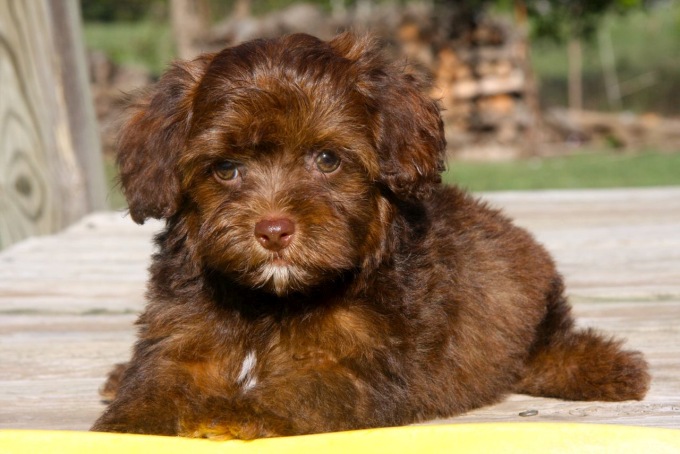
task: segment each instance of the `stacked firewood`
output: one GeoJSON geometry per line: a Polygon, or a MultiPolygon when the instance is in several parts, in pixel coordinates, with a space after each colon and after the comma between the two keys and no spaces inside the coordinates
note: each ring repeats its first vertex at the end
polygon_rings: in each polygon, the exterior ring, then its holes
{"type": "MultiPolygon", "coordinates": [[[[564,144],[571,147],[589,143],[603,148],[628,149],[639,149],[650,148],[670,152],[677,151],[680,145],[680,119],[674,118],[664,118],[652,113],[648,113],[640,115],[629,112],[612,113],[591,111],[572,111],[562,108],[551,108],[546,111],[544,118],[547,133],[551,135],[551,141],[564,144]]],[[[561,149],[557,148],[554,152],[559,153],[561,149]]]]}
{"type": "Polygon", "coordinates": [[[433,97],[441,99],[449,151],[460,158],[483,159],[500,159],[511,158],[531,152],[529,143],[537,112],[532,111],[531,106],[537,106],[536,95],[531,89],[526,52],[526,41],[512,24],[485,18],[464,32],[434,40],[428,39],[430,33],[424,33],[416,21],[408,20],[401,23],[397,34],[400,47],[409,59],[421,62],[434,75],[433,97]]]}

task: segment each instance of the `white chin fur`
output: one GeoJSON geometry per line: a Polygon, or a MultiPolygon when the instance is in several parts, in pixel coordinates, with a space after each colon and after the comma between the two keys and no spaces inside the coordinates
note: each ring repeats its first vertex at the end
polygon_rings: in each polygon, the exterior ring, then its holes
{"type": "Polygon", "coordinates": [[[260,276],[258,280],[263,287],[273,290],[276,294],[281,295],[288,293],[299,285],[301,275],[303,274],[299,268],[293,265],[266,265],[261,268],[260,276]]]}

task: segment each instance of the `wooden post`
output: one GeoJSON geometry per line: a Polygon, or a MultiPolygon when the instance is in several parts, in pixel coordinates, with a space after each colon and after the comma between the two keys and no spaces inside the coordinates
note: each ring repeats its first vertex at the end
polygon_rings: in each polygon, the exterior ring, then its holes
{"type": "Polygon", "coordinates": [[[30,1],[0,0],[0,249],[29,236],[54,232],[76,221],[88,212],[106,208],[105,187],[100,146],[88,83],[77,0],[34,0],[30,1]]]}
{"type": "Polygon", "coordinates": [[[519,42],[519,48],[521,65],[525,78],[525,83],[524,96],[528,112],[530,116],[530,120],[525,133],[526,140],[524,147],[523,154],[528,155],[534,155],[538,154],[539,142],[538,132],[542,129],[542,118],[538,84],[531,63],[531,48],[529,38],[529,26],[527,6],[525,0],[515,0],[514,5],[515,21],[521,35],[519,42]]]}
{"type": "Polygon", "coordinates": [[[187,60],[196,57],[202,50],[200,44],[201,38],[205,37],[209,26],[209,6],[205,0],[171,0],[170,5],[170,11],[173,33],[177,50],[177,55],[180,59],[187,60]]]}
{"type": "Polygon", "coordinates": [[[605,20],[601,28],[598,33],[598,40],[600,57],[604,78],[604,82],[608,100],[610,107],[615,110],[621,110],[622,106],[622,102],[619,82],[616,67],[616,58],[608,24],[605,20]]]}
{"type": "Polygon", "coordinates": [[[583,106],[582,79],[582,56],[581,41],[579,37],[575,36],[570,36],[568,44],[568,97],[569,107],[572,114],[577,114],[582,110],[583,106]]]}

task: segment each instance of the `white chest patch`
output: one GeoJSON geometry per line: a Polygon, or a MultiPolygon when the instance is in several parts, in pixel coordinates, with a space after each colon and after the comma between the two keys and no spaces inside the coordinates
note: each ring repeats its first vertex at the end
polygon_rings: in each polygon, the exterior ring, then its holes
{"type": "Polygon", "coordinates": [[[257,378],[255,374],[254,369],[257,363],[257,359],[255,351],[251,350],[246,356],[243,361],[239,374],[237,378],[237,383],[241,386],[244,391],[248,391],[257,385],[257,378]]]}

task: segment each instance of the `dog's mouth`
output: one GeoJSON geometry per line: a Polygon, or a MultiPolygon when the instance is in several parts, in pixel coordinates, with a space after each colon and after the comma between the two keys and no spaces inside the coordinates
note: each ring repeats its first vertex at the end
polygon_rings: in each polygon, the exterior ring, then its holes
{"type": "Polygon", "coordinates": [[[272,256],[270,259],[269,265],[280,267],[287,267],[291,265],[291,264],[290,260],[289,260],[281,254],[279,253],[274,253],[276,254],[272,254],[272,256]]]}
{"type": "Polygon", "coordinates": [[[258,266],[243,276],[253,287],[257,287],[281,296],[299,292],[304,293],[337,275],[337,271],[326,267],[322,268],[321,264],[305,261],[303,257],[295,254],[295,250],[286,250],[268,254],[266,258],[262,257],[258,266]]]}
{"type": "MultiPolygon", "coordinates": [[[[247,231],[241,237],[225,235],[225,246],[221,253],[209,248],[205,254],[215,259],[216,264],[237,282],[242,285],[272,293],[281,296],[296,293],[306,293],[331,280],[340,273],[352,268],[353,261],[348,245],[344,248],[333,243],[330,248],[325,244],[313,241],[315,237],[301,237],[301,228],[296,239],[280,249],[267,248],[247,231]],[[346,253],[336,253],[337,249],[346,253]]],[[[226,233],[233,234],[236,229],[230,229],[226,233]]]]}

